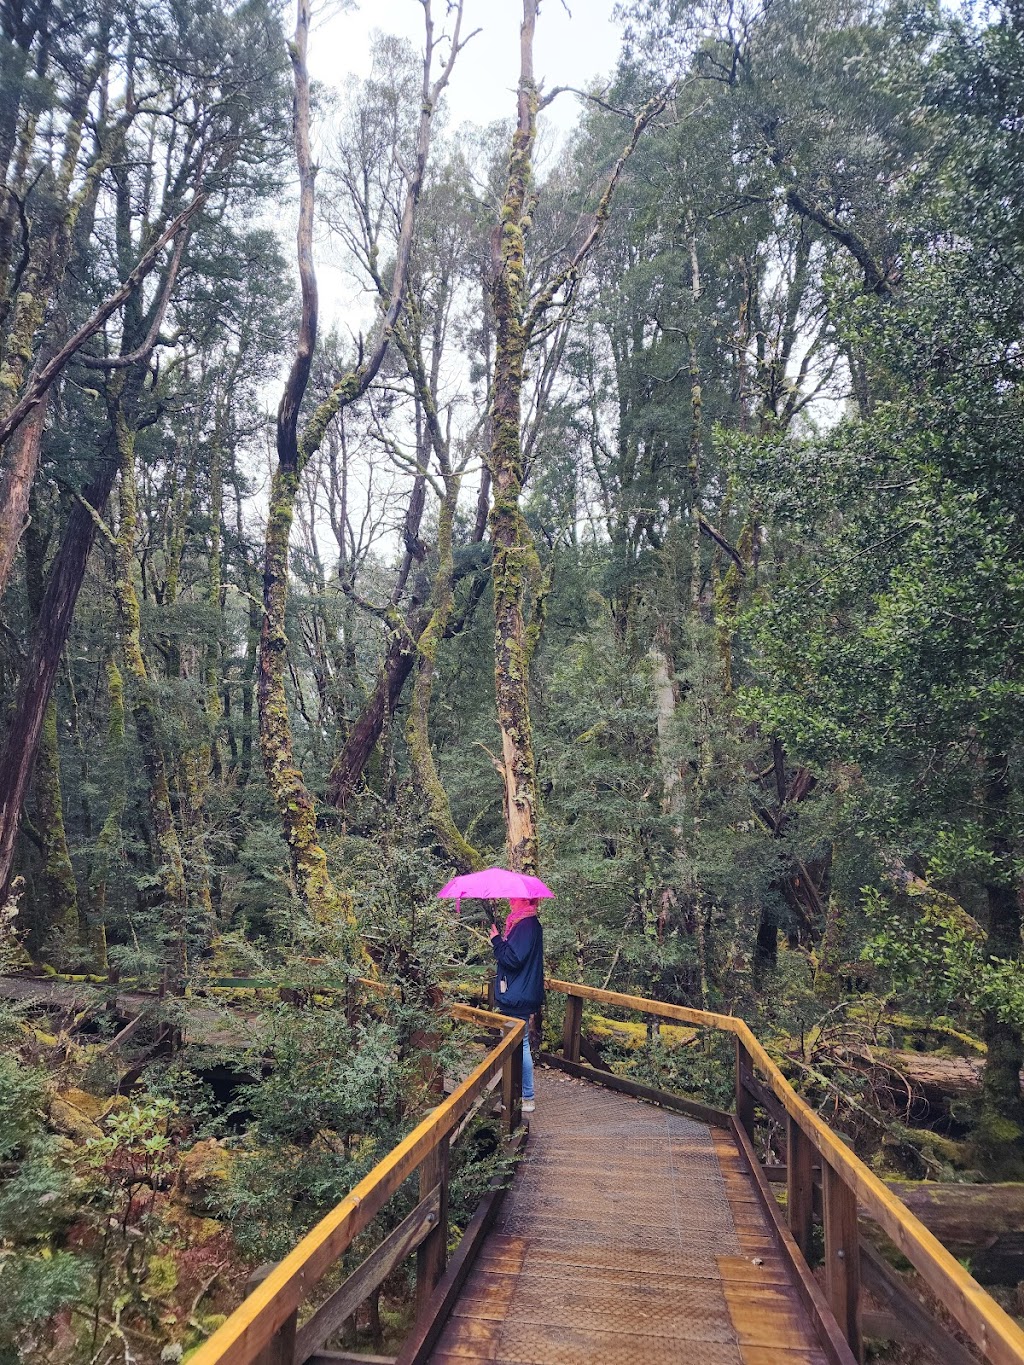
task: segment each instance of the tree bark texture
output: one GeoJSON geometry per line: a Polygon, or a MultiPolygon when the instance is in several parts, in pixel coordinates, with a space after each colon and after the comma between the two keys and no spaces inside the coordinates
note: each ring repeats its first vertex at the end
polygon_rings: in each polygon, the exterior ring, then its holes
{"type": "Polygon", "coordinates": [[[47,901],[47,929],[77,934],[79,926],[77,886],[68,846],[63,815],[63,802],[57,729],[56,700],[51,696],[45,712],[34,776],[35,802],[35,823],[41,838],[44,861],[43,872],[47,901]]]}
{"type": "Polygon", "coordinates": [[[538,100],[533,64],[533,47],[538,7],[537,0],[524,0],[521,34],[517,124],[513,134],[506,185],[500,212],[491,289],[495,332],[495,358],[491,405],[491,445],[489,462],[493,499],[490,517],[495,623],[495,681],[497,714],[501,737],[501,770],[509,865],[516,870],[535,874],[538,867],[538,792],[529,705],[525,613],[527,585],[538,573],[537,554],[520,507],[523,473],[521,434],[523,385],[528,334],[526,316],[528,293],[525,252],[533,206],[532,167],[538,100]]]}
{"type": "Polygon", "coordinates": [[[117,462],[110,448],[95,480],[87,489],[82,502],[74,503],[61,544],[51,566],[40,606],[39,623],[23,668],[19,689],[4,743],[0,751],[0,902],[7,896],[20,818],[48,702],[72,622],[74,610],[97,529],[92,509],[103,511],[116,476],[117,462]]]}
{"type": "Polygon", "coordinates": [[[296,764],[285,684],[287,647],[286,620],[290,536],[302,468],[298,436],[299,409],[308,381],[317,334],[318,300],[312,253],[315,170],[311,156],[309,82],[306,62],[310,16],[307,0],[299,0],[295,35],[291,48],[294,81],[294,136],[300,188],[300,212],[297,241],[302,300],[300,328],[291,369],[280,404],[277,423],[277,467],[273,477],[265,545],[263,592],[264,609],[259,650],[258,692],[260,745],[265,773],[280,817],[297,893],[315,921],[333,928],[350,928],[354,919],[350,900],[335,889],[318,836],[315,803],[296,764]]]}
{"type": "MultiPolygon", "coordinates": [[[[1008,761],[1004,755],[991,756],[985,780],[985,821],[989,827],[995,860],[985,886],[988,910],[986,953],[988,958],[1015,962],[1022,957],[1022,918],[1021,889],[1013,881],[1013,851],[1007,830],[1010,823],[1008,761]]],[[[988,1048],[983,1078],[983,1104],[981,1128],[994,1148],[1013,1148],[1024,1162],[1024,1107],[1020,1079],[1024,1056],[1024,1033],[1019,1022],[992,1008],[983,1015],[982,1035],[988,1048]]]]}
{"type": "MultiPolygon", "coordinates": [[[[65,829],[55,697],[51,694],[44,716],[33,780],[35,826],[43,859],[42,882],[46,906],[41,928],[44,934],[51,930],[76,935],[79,927],[78,891],[65,829]]],[[[44,582],[44,564],[48,534],[44,531],[42,509],[33,505],[32,523],[27,536],[25,557],[27,598],[38,629],[44,582]]]]}
{"type": "Polygon", "coordinates": [[[452,613],[454,571],[452,532],[461,480],[445,471],[445,494],[439,513],[438,538],[438,567],[436,572],[430,617],[419,637],[413,695],[406,726],[406,735],[415,789],[427,806],[431,822],[440,842],[460,873],[483,869],[485,861],[459,830],[453,817],[449,798],[436,767],[430,742],[429,715],[438,650],[452,613]]]}
{"type": "Polygon", "coordinates": [[[172,808],[167,763],[160,739],[157,719],[158,707],[142,648],[140,610],[134,583],[134,548],[138,530],[137,491],[135,473],[135,433],[119,401],[112,413],[120,462],[120,518],[114,552],[113,596],[117,610],[125,672],[132,686],[132,712],[148,782],[157,871],[169,919],[173,944],[173,971],[176,984],[183,984],[188,972],[187,926],[188,894],[183,855],[172,808]]]}
{"type": "Polygon", "coordinates": [[[525,471],[521,429],[526,354],[536,327],[555,306],[564,315],[570,310],[584,262],[602,235],[623,171],[644,130],[672,96],[670,87],[652,98],[634,119],[632,134],[606,180],[589,228],[575,252],[531,301],[526,268],[526,247],[535,204],[532,168],[539,100],[532,59],[539,0],[523,0],[516,126],[513,133],[505,188],[493,243],[490,287],[495,336],[495,356],[490,408],[491,442],[488,462],[493,496],[490,525],[493,559],[496,705],[502,744],[500,766],[510,867],[532,873],[537,871],[539,805],[529,701],[529,662],[541,622],[526,625],[527,589],[544,591],[537,552],[519,504],[525,471]]]}
{"type": "Polygon", "coordinates": [[[335,889],[317,833],[315,803],[296,764],[285,684],[287,641],[285,622],[288,588],[288,550],[296,500],[304,466],[323,441],[330,420],[365,392],[381,367],[399,314],[412,250],[415,218],[429,151],[432,115],[460,48],[461,2],[457,7],[450,56],[437,81],[431,84],[433,36],[430,1],[425,0],[426,45],[416,159],[407,187],[387,308],[373,352],[357,369],[340,375],[327,398],[316,407],[300,438],[298,428],[299,409],[307,386],[317,335],[318,299],[312,251],[315,175],[309,136],[310,113],[307,56],[310,14],[307,0],[298,0],[296,32],[291,48],[295,92],[293,128],[300,187],[300,210],[297,243],[302,300],[301,318],[295,353],[277,416],[277,466],[273,478],[265,547],[262,621],[258,689],[261,751],[266,775],[281,821],[297,892],[315,921],[350,928],[354,922],[350,900],[335,889]]]}
{"type": "Polygon", "coordinates": [[[108,661],[106,670],[109,710],[106,753],[112,769],[110,799],[106,816],[97,840],[97,855],[90,887],[89,939],[99,967],[106,967],[106,913],[112,864],[122,840],[122,825],[126,804],[126,734],[123,678],[115,660],[112,656],[108,661]]]}

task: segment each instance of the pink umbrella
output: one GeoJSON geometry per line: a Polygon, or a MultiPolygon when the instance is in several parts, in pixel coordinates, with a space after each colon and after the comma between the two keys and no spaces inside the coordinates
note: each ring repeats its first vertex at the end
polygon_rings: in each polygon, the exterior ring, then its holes
{"type": "Polygon", "coordinates": [[[478,872],[456,876],[447,883],[437,894],[438,898],[455,898],[457,913],[462,898],[474,898],[487,900],[509,898],[532,899],[553,898],[554,894],[539,878],[501,868],[489,868],[478,872]]]}

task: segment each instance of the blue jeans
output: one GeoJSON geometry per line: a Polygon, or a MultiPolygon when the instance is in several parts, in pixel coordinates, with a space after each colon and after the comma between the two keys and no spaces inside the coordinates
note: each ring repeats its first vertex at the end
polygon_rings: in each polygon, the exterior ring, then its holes
{"type": "Polygon", "coordinates": [[[527,1025],[523,1041],[522,1094],[524,1100],[534,1100],[534,1068],[529,1041],[529,1025],[527,1025]]]}

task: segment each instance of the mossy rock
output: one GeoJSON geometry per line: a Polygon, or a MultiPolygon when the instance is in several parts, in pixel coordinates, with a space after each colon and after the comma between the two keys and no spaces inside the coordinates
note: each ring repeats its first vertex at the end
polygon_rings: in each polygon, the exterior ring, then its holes
{"type": "Polygon", "coordinates": [[[96,1122],[106,1115],[110,1103],[86,1090],[71,1087],[61,1092],[61,1097],[88,1118],[96,1122]]]}
{"type": "Polygon", "coordinates": [[[180,1155],[178,1169],[178,1187],[186,1202],[192,1207],[204,1207],[212,1194],[228,1178],[231,1154],[214,1139],[207,1139],[196,1143],[187,1151],[180,1155]]]}
{"type": "Polygon", "coordinates": [[[179,1277],[178,1266],[173,1256],[158,1253],[151,1256],[147,1262],[146,1269],[145,1292],[149,1299],[166,1299],[177,1289],[179,1277]]]}
{"type": "Polygon", "coordinates": [[[102,1138],[102,1131],[96,1122],[63,1095],[55,1094],[50,1098],[48,1109],[48,1125],[57,1134],[69,1138],[79,1145],[83,1145],[88,1141],[102,1138]]]}

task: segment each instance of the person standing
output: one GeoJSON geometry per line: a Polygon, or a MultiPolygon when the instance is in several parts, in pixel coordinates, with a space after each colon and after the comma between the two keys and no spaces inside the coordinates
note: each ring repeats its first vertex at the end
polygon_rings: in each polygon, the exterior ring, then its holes
{"type": "Polygon", "coordinates": [[[530,1017],[542,1008],[544,1001],[544,975],[543,930],[538,917],[539,900],[509,898],[509,912],[502,932],[493,922],[490,931],[490,937],[496,960],[497,972],[495,995],[496,1008],[503,1014],[526,1022],[523,1046],[523,1111],[529,1113],[535,1110],[534,1070],[529,1038],[530,1017]]]}

